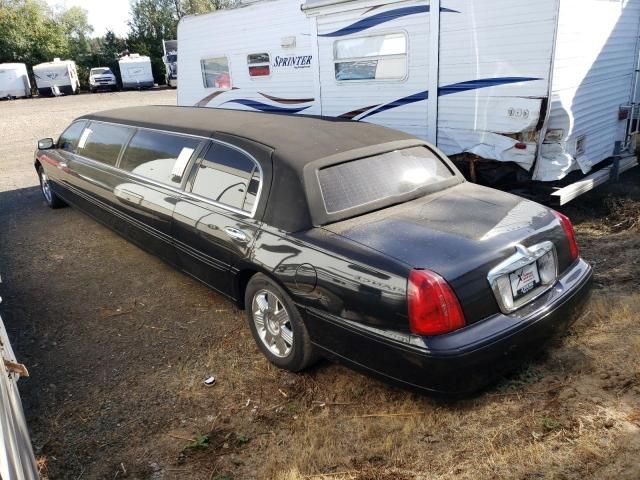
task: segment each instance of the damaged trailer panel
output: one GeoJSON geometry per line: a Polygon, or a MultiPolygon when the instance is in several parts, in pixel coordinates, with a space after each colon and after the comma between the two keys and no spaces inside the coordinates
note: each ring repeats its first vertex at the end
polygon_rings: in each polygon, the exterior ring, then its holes
{"type": "Polygon", "coordinates": [[[302,114],[315,114],[376,123],[428,139],[452,157],[470,155],[518,166],[521,179],[556,182],[575,169],[587,174],[597,164],[612,156],[617,144],[625,144],[628,121],[620,114],[623,105],[630,105],[637,53],[640,0],[605,2],[597,0],[496,0],[481,3],[465,0],[402,1],[340,0],[307,0],[300,10],[300,1],[280,0],[239,4],[239,8],[182,19],[178,31],[181,48],[178,104],[302,114]],[[216,31],[215,49],[201,40],[216,31]]]}

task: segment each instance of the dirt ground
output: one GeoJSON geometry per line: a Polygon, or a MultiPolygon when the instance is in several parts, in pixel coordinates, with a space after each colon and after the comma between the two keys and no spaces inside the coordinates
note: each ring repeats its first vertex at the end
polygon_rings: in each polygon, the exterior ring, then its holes
{"type": "Polygon", "coordinates": [[[33,145],[39,137],[56,136],[71,119],[86,112],[121,106],[175,102],[175,92],[167,90],[0,102],[0,264],[2,305],[0,309],[18,357],[28,366],[32,377],[20,381],[21,394],[43,476],[52,479],[242,479],[265,478],[284,480],[317,479],[640,479],[640,191],[640,169],[625,175],[622,183],[597,190],[564,210],[575,222],[583,255],[595,268],[596,287],[587,312],[564,338],[555,342],[546,354],[476,397],[462,401],[435,400],[395,388],[326,361],[306,374],[290,374],[271,367],[256,348],[241,312],[224,299],[131,244],[74,209],[49,210],[42,202],[32,164],[33,145]],[[201,382],[211,374],[218,378],[214,387],[205,387],[201,382]]]}

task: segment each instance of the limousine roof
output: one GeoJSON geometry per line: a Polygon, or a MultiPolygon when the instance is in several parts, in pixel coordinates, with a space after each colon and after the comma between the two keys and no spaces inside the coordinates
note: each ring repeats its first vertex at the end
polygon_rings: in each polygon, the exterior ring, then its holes
{"type": "Polygon", "coordinates": [[[420,140],[401,132],[372,124],[320,117],[243,111],[237,110],[194,107],[159,106],[143,106],[110,110],[87,115],[81,118],[177,132],[199,136],[225,139],[255,155],[264,157],[272,155],[274,186],[269,196],[270,207],[267,211],[264,218],[268,223],[288,231],[299,231],[320,223],[313,214],[322,198],[310,198],[305,188],[305,166],[317,162],[323,166],[376,154],[395,148],[400,144],[425,144],[420,140]]]}

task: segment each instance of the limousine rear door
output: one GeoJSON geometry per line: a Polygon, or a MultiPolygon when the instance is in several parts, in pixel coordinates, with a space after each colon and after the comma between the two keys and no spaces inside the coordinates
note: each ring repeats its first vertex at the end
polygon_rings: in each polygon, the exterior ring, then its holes
{"type": "Polygon", "coordinates": [[[176,205],[174,212],[173,235],[183,269],[210,286],[228,295],[233,295],[232,283],[233,275],[237,263],[248,256],[261,223],[255,216],[263,175],[260,165],[247,153],[232,145],[215,141],[211,143],[194,167],[184,195],[176,205]]]}

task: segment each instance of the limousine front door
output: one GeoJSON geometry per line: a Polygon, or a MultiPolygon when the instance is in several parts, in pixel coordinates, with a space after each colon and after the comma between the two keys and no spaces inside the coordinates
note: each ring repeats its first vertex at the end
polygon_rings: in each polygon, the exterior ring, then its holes
{"type": "MultiPolygon", "coordinates": [[[[175,162],[172,152],[162,152],[163,160],[155,159],[159,147],[163,145],[161,139],[151,138],[153,148],[150,161],[149,155],[137,139],[145,140],[146,136],[155,137],[156,133],[149,134],[131,127],[92,122],[83,133],[78,146],[78,153],[70,164],[71,175],[70,180],[83,206],[101,220],[138,245],[177,266],[178,260],[171,235],[173,209],[180,195],[178,188],[165,185],[153,179],[154,175],[165,177],[164,170],[170,169],[175,162]]],[[[200,141],[187,138],[188,148],[187,153],[194,151],[200,141]]],[[[177,145],[172,149],[182,151],[183,145],[177,145]]],[[[171,135],[165,135],[173,145],[174,141],[171,135]]]]}

